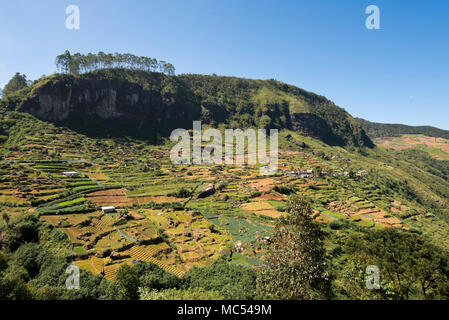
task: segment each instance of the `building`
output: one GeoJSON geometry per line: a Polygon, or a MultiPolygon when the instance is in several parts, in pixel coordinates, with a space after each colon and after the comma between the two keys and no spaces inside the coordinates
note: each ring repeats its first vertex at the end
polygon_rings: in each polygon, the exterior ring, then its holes
{"type": "Polygon", "coordinates": [[[62,175],[66,177],[74,177],[78,176],[78,172],[70,171],[66,172],[62,172],[62,175]]]}
{"type": "Polygon", "coordinates": [[[307,170],[303,171],[298,171],[298,173],[299,177],[304,178],[312,178],[314,177],[313,170],[307,170]]]}
{"type": "Polygon", "coordinates": [[[114,206],[105,206],[101,208],[102,212],[104,213],[108,213],[115,212],[116,210],[114,206]]]}

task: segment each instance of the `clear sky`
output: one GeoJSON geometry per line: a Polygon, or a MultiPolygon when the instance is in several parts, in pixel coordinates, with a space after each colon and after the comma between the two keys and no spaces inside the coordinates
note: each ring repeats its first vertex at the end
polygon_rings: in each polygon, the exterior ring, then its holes
{"type": "Polygon", "coordinates": [[[72,52],[128,52],[168,61],[175,65],[177,73],[219,74],[261,79],[274,78],[325,96],[354,115],[371,121],[417,125],[432,125],[449,130],[449,1],[445,0],[370,0],[291,0],[202,0],[119,1],[109,0],[15,0],[0,2],[0,86],[3,87],[15,72],[25,73],[30,80],[55,72],[54,57],[67,49],[72,52]],[[80,7],[80,30],[69,30],[65,27],[66,7],[72,4],[80,7]],[[380,30],[368,30],[365,26],[367,5],[377,5],[380,9],[380,30]]]}

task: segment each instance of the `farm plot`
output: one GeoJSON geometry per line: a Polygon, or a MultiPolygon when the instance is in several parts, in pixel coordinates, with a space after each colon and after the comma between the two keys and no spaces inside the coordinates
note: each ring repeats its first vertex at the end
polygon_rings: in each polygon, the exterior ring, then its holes
{"type": "Polygon", "coordinates": [[[241,204],[241,208],[250,212],[254,212],[255,214],[260,215],[268,216],[273,218],[277,218],[285,215],[285,213],[277,210],[276,209],[270,202],[262,200],[254,200],[247,203],[241,204]]]}
{"type": "Polygon", "coordinates": [[[132,203],[127,199],[125,192],[121,189],[109,189],[107,190],[103,190],[92,192],[86,195],[86,198],[99,206],[106,206],[111,205],[116,207],[127,206],[132,203]]]}
{"type": "Polygon", "coordinates": [[[203,212],[203,215],[210,221],[217,226],[225,230],[230,233],[234,241],[241,241],[247,244],[255,243],[258,239],[262,239],[263,237],[270,236],[272,231],[272,227],[258,222],[254,221],[242,216],[228,215],[218,215],[211,213],[207,212],[203,212]]]}
{"type": "Polygon", "coordinates": [[[146,217],[152,221],[155,225],[164,230],[164,234],[166,234],[170,242],[176,249],[179,254],[182,262],[187,264],[186,268],[191,267],[190,263],[196,263],[196,265],[205,264],[212,262],[219,257],[218,251],[221,248],[232,246],[232,238],[226,231],[219,228],[214,228],[211,223],[200,214],[194,214],[188,211],[176,211],[174,212],[163,212],[147,214],[146,217]]]}

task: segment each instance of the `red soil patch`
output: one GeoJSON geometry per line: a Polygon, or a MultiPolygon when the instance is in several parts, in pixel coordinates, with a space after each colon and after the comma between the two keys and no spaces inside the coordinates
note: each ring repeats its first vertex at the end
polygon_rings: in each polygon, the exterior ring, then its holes
{"type": "Polygon", "coordinates": [[[122,206],[126,206],[132,204],[126,196],[125,192],[121,189],[112,189],[108,190],[104,190],[93,192],[85,196],[87,199],[101,206],[105,205],[122,206]]]}
{"type": "Polygon", "coordinates": [[[267,192],[271,191],[275,184],[273,179],[271,178],[263,178],[265,179],[261,179],[253,180],[249,181],[249,186],[253,189],[257,189],[257,191],[263,192],[267,192]]]}

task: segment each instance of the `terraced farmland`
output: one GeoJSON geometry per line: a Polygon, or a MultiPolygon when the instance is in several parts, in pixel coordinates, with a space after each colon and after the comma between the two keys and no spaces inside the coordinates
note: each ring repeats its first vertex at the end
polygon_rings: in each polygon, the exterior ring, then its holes
{"type": "MultiPolygon", "coordinates": [[[[91,139],[72,132],[59,133],[56,127],[52,135],[28,136],[29,141],[15,151],[9,152],[0,165],[0,203],[17,211],[36,212],[42,220],[65,232],[73,245],[73,256],[80,267],[114,280],[116,270],[123,263],[131,264],[138,260],[152,262],[179,277],[194,266],[207,266],[223,256],[234,264],[259,265],[263,257],[263,239],[269,238],[277,219],[286,214],[287,200],[296,193],[311,200],[315,220],[325,223],[347,221],[361,227],[379,229],[389,227],[408,229],[417,225],[427,226],[431,218],[405,220],[416,206],[403,199],[398,205],[397,199],[365,184],[366,178],[356,171],[364,169],[369,170],[373,165],[354,164],[343,149],[325,157],[308,149],[290,150],[289,145],[296,146],[300,138],[318,149],[316,141],[292,133],[288,141],[281,137],[281,145],[287,145],[279,154],[280,169],[276,175],[268,177],[260,174],[260,165],[241,166],[237,165],[191,165],[175,166],[171,164],[168,152],[169,145],[154,146],[135,142],[118,142],[112,139],[91,139]],[[197,195],[209,184],[214,185],[215,193],[202,199],[197,195]],[[116,212],[101,213],[101,206],[115,206],[116,212]],[[73,153],[73,146],[79,147],[79,152],[73,153]],[[304,178],[300,173],[309,172],[304,178]]],[[[435,237],[445,237],[445,231],[435,232],[435,237]]]]}

